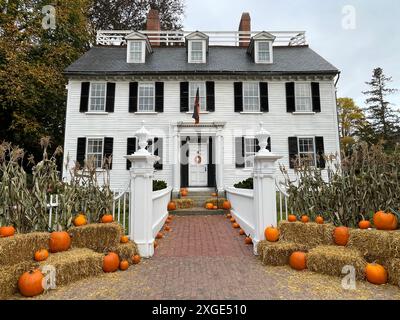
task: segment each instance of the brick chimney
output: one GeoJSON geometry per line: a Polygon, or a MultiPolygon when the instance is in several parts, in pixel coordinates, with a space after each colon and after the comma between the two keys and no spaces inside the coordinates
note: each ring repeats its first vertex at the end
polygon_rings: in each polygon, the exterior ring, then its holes
{"type": "MultiPolygon", "coordinates": [[[[159,14],[158,10],[154,9],[150,9],[150,10],[147,15],[146,28],[147,31],[160,31],[160,21],[159,14]]],[[[160,43],[159,38],[160,34],[159,33],[155,33],[148,36],[152,39],[150,42],[152,46],[160,46],[160,43]]]]}
{"type": "MultiPolygon", "coordinates": [[[[247,12],[243,12],[241,18],[239,26],[239,31],[243,31],[250,32],[251,30],[251,21],[250,14],[247,12]]],[[[239,43],[239,46],[244,47],[248,47],[248,46],[250,42],[250,35],[248,36],[242,36],[240,40],[243,41],[239,43]]]]}

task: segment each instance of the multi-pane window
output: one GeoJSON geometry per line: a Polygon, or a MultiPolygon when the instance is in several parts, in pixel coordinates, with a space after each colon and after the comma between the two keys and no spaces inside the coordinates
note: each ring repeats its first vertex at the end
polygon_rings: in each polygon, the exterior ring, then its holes
{"type": "Polygon", "coordinates": [[[312,104],[311,87],[310,83],[296,83],[295,87],[296,105],[296,111],[304,112],[312,111],[312,104]]]}
{"type": "Polygon", "coordinates": [[[254,156],[256,152],[256,140],[253,138],[245,138],[245,148],[244,152],[245,160],[245,167],[248,168],[252,168],[254,165],[254,156]]]}
{"type": "Polygon", "coordinates": [[[260,106],[259,89],[259,85],[258,83],[248,82],[244,82],[243,85],[243,111],[252,112],[256,112],[260,111],[260,106]]]}
{"type": "Polygon", "coordinates": [[[155,90],[154,83],[141,83],[139,84],[138,95],[138,111],[141,112],[152,112],[154,111],[155,101],[155,90]]]}
{"type": "Polygon", "coordinates": [[[129,48],[129,53],[130,57],[129,61],[133,63],[141,63],[142,61],[143,52],[141,51],[143,50],[142,41],[130,41],[129,48]]]}
{"type": "Polygon", "coordinates": [[[87,141],[87,148],[86,157],[89,161],[93,161],[96,168],[102,168],[103,164],[103,139],[101,138],[88,138],[87,141]]]}
{"type": "Polygon", "coordinates": [[[268,63],[271,61],[270,46],[270,42],[264,41],[259,41],[258,44],[258,62],[264,63],[268,63]]]}
{"type": "Polygon", "coordinates": [[[314,145],[314,138],[298,138],[299,152],[299,156],[301,160],[301,161],[305,161],[309,162],[310,165],[314,166],[316,162],[315,148],[314,145]]]}
{"type": "Polygon", "coordinates": [[[206,89],[205,82],[190,82],[189,89],[189,111],[193,112],[194,108],[195,101],[197,90],[198,88],[199,90],[199,98],[200,96],[199,102],[200,106],[200,110],[203,111],[207,110],[206,101],[206,89]]]}
{"type": "Polygon", "coordinates": [[[91,83],[90,94],[90,106],[89,111],[105,111],[106,93],[106,83],[91,83]]]}
{"type": "Polygon", "coordinates": [[[191,53],[190,59],[191,57],[190,62],[203,62],[203,41],[191,41],[191,50],[190,55],[191,53]]]}

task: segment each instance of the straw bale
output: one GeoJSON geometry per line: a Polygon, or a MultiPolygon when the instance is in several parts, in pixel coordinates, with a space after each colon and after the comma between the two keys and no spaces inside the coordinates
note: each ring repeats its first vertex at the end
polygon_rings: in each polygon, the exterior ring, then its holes
{"type": "Polygon", "coordinates": [[[120,244],[115,248],[114,252],[117,253],[121,261],[122,260],[127,260],[131,263],[131,257],[138,254],[138,251],[137,247],[135,243],[130,241],[130,242],[124,244],[120,244]]]}
{"type": "Polygon", "coordinates": [[[263,264],[267,265],[278,266],[287,265],[289,262],[289,258],[292,253],[296,251],[302,251],[306,252],[308,248],[305,245],[291,242],[287,242],[283,241],[275,242],[261,241],[258,246],[259,251],[263,264]]]}
{"type": "Polygon", "coordinates": [[[22,274],[32,269],[33,268],[38,267],[38,263],[31,261],[26,261],[10,266],[4,266],[0,267],[0,299],[4,299],[15,294],[18,290],[18,280],[22,274]]]}

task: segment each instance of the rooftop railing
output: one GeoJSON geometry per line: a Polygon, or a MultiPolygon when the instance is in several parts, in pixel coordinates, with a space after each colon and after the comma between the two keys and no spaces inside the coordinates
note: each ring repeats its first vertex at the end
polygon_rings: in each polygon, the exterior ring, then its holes
{"type": "MultiPolygon", "coordinates": [[[[238,46],[243,43],[248,43],[250,38],[261,32],[259,31],[246,32],[244,31],[201,31],[209,37],[209,44],[212,45],[238,46]]],[[[162,46],[177,46],[184,45],[186,36],[194,31],[149,31],[145,30],[137,32],[147,35],[150,42],[158,42],[162,46]]],[[[296,46],[307,45],[305,34],[305,31],[267,31],[275,36],[274,46],[296,46]]],[[[97,33],[97,45],[112,45],[116,46],[125,45],[126,43],[125,37],[134,31],[128,30],[99,30],[97,33]]]]}

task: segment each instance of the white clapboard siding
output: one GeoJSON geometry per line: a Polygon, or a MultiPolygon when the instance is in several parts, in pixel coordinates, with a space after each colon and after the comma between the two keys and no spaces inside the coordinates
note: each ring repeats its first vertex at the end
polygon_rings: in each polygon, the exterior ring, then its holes
{"type": "MultiPolygon", "coordinates": [[[[308,136],[323,136],[326,154],[339,152],[339,145],[335,99],[335,90],[333,81],[320,81],[321,112],[313,115],[295,115],[286,112],[285,81],[269,81],[269,112],[262,114],[240,114],[234,112],[234,90],[233,81],[215,81],[215,112],[207,114],[201,114],[201,122],[212,121],[226,121],[224,132],[224,185],[228,186],[250,176],[252,171],[244,169],[235,169],[235,163],[234,136],[253,135],[258,131],[260,121],[264,122],[264,128],[271,133],[272,145],[272,152],[284,156],[279,162],[288,167],[288,137],[301,135],[308,136]]],[[[132,137],[141,126],[141,121],[145,121],[145,125],[152,136],[164,137],[163,154],[163,171],[156,171],[155,178],[165,180],[171,186],[173,182],[173,151],[171,125],[181,121],[193,121],[190,114],[180,113],[180,85],[179,81],[164,80],[164,112],[153,115],[134,114],[128,112],[129,82],[117,82],[116,86],[115,105],[114,113],[99,115],[79,113],[81,81],[70,80],[68,87],[68,100],[66,121],[65,148],[65,162],[68,155],[70,159],[69,166],[73,166],[76,159],[77,137],[114,137],[113,167],[111,171],[111,187],[116,188],[123,188],[128,183],[129,173],[126,169],[126,161],[124,157],[127,147],[127,138],[132,137]]],[[[64,176],[68,178],[68,172],[64,172],[64,176]]]]}

